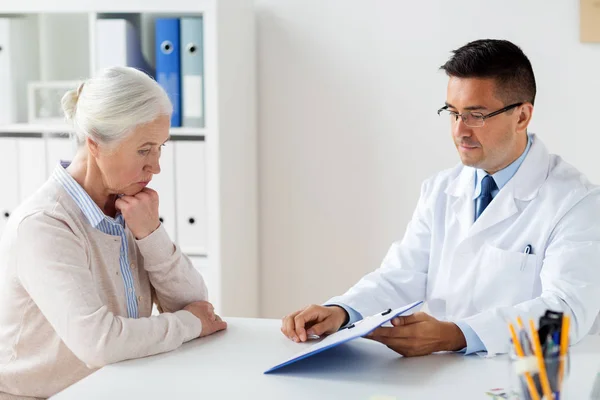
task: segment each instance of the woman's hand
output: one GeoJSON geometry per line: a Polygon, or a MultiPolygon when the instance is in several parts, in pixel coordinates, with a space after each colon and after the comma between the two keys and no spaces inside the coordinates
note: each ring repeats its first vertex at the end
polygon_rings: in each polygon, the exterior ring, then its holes
{"type": "Polygon", "coordinates": [[[127,225],[138,241],[145,238],[157,229],[160,225],[158,208],[159,204],[159,200],[158,193],[152,189],[148,188],[144,188],[138,193],[132,196],[125,195],[117,199],[114,206],[121,212],[127,225]]]}
{"type": "Polygon", "coordinates": [[[202,321],[202,330],[200,336],[201,337],[207,336],[227,328],[227,323],[220,318],[214,311],[214,306],[210,303],[206,301],[198,301],[188,305],[182,309],[190,312],[199,319],[202,321]]]}

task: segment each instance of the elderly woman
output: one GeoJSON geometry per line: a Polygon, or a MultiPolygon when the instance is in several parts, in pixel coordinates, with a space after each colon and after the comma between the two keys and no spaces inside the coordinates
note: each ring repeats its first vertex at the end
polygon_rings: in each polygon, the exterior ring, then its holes
{"type": "Polygon", "coordinates": [[[57,165],[50,179],[13,213],[0,241],[0,398],[49,397],[107,364],[173,350],[187,341],[225,329],[226,325],[207,301],[207,290],[202,277],[171,240],[159,222],[157,193],[146,186],[160,170],[159,161],[162,147],[168,139],[172,107],[166,94],[156,82],[143,73],[131,68],[114,67],[87,81],[78,88],[65,94],[62,103],[66,117],[73,123],[79,149],[70,165],[57,165]],[[151,316],[153,303],[157,305],[162,314],[151,316]]]}

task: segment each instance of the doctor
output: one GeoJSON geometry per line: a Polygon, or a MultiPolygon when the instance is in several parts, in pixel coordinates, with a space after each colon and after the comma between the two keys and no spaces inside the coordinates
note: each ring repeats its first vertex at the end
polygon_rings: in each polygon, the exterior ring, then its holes
{"type": "Polygon", "coordinates": [[[328,301],[325,306],[312,305],[284,317],[281,330],[294,341],[307,341],[307,334],[328,334],[371,314],[426,299],[430,314],[420,312],[410,316],[394,318],[392,327],[379,328],[368,336],[405,356],[417,356],[439,351],[463,351],[467,354],[486,350],[490,355],[507,352],[509,343],[507,318],[537,318],[549,308],[572,315],[572,344],[600,327],[600,192],[576,169],[558,156],[550,154],[540,139],[526,131],[533,113],[536,90],[535,78],[529,60],[516,45],[504,40],[477,40],[455,50],[447,63],[441,67],[449,77],[446,102],[437,114],[449,120],[452,136],[461,160],[458,166],[439,173],[423,183],[419,201],[403,238],[392,245],[380,268],[364,277],[344,294],[328,301]]]}

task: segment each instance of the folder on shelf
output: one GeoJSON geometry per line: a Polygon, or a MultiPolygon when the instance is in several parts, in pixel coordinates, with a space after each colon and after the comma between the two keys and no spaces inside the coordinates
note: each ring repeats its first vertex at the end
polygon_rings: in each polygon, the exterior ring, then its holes
{"type": "Polygon", "coordinates": [[[17,138],[10,138],[0,137],[0,171],[3,171],[2,178],[2,192],[0,195],[0,235],[1,235],[7,222],[9,217],[19,204],[19,177],[17,173],[18,157],[18,151],[17,138]]]}
{"type": "Polygon", "coordinates": [[[20,202],[24,201],[41,187],[46,180],[46,150],[44,141],[39,138],[32,138],[22,137],[17,139],[18,149],[18,158],[17,169],[19,176],[19,194],[20,202]]]}
{"type": "Polygon", "coordinates": [[[203,30],[203,21],[202,17],[187,17],[181,19],[180,33],[181,49],[181,67],[182,89],[182,126],[189,127],[204,127],[205,123],[204,110],[204,61],[203,30]]]}
{"type": "Polygon", "coordinates": [[[207,255],[207,199],[206,176],[206,143],[202,141],[178,141],[173,143],[175,148],[175,168],[176,172],[175,181],[175,188],[176,192],[175,199],[177,218],[176,228],[177,232],[177,242],[181,250],[188,255],[207,255]]]}
{"type": "Polygon", "coordinates": [[[94,67],[96,71],[113,66],[124,66],[133,67],[141,70],[154,77],[154,72],[143,56],[140,35],[133,23],[125,19],[99,19],[95,21],[96,26],[95,55],[95,63],[94,67]]]}
{"type": "Polygon", "coordinates": [[[7,124],[27,121],[27,85],[29,81],[39,79],[39,61],[37,21],[31,17],[1,17],[0,23],[0,124],[7,124]]]}
{"type": "Polygon", "coordinates": [[[267,370],[265,374],[269,373],[301,360],[357,338],[365,336],[389,321],[398,316],[411,314],[416,311],[416,307],[422,304],[422,300],[393,310],[390,309],[386,311],[370,316],[335,333],[307,348],[267,370]]]}
{"type": "Polygon", "coordinates": [[[173,112],[171,122],[172,127],[181,127],[181,102],[180,35],[180,20],[177,18],[156,18],[155,23],[156,69],[156,75],[158,83],[165,89],[173,105],[173,112]]]}

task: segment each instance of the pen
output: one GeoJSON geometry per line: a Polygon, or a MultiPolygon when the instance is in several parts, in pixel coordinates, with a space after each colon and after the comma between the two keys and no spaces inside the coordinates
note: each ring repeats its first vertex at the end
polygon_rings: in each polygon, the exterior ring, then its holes
{"type": "Polygon", "coordinates": [[[548,334],[545,343],[543,347],[543,352],[547,375],[551,390],[555,393],[559,391],[558,386],[559,355],[559,347],[553,336],[553,335],[548,334]]]}
{"type": "MultiPolygon", "coordinates": [[[[531,255],[533,250],[531,245],[529,244],[528,243],[523,251],[523,252],[525,255],[531,255]]],[[[520,270],[522,271],[525,269],[526,263],[526,258],[524,257],[522,261],[520,270]]]]}
{"type": "MultiPolygon", "coordinates": [[[[518,357],[520,358],[524,358],[524,354],[522,346],[517,337],[513,324],[509,322],[509,328],[513,343],[518,357]]],[[[533,400],[540,400],[540,398],[530,373],[525,371],[525,376],[528,388],[531,396],[533,400]]]]}
{"type": "Polygon", "coordinates": [[[556,355],[558,355],[560,351],[560,346],[559,348],[560,340],[560,331],[555,331],[552,338],[554,343],[557,347],[555,350],[556,350],[556,355]]]}
{"type": "Polygon", "coordinates": [[[560,339],[560,353],[559,376],[559,388],[562,388],[562,383],[564,372],[564,367],[565,369],[564,363],[566,362],[565,358],[566,356],[569,343],[569,329],[570,323],[569,316],[565,314],[563,316],[561,332],[560,339]]]}
{"type": "Polygon", "coordinates": [[[535,328],[535,325],[533,319],[530,319],[529,321],[532,337],[534,352],[536,357],[538,361],[540,379],[543,392],[545,398],[549,400],[553,399],[553,398],[547,374],[541,347],[538,332],[535,328]]]}
{"type": "Polygon", "coordinates": [[[526,356],[532,355],[533,353],[532,345],[521,318],[521,316],[517,317],[517,323],[520,331],[519,335],[524,354],[526,356]]]}

